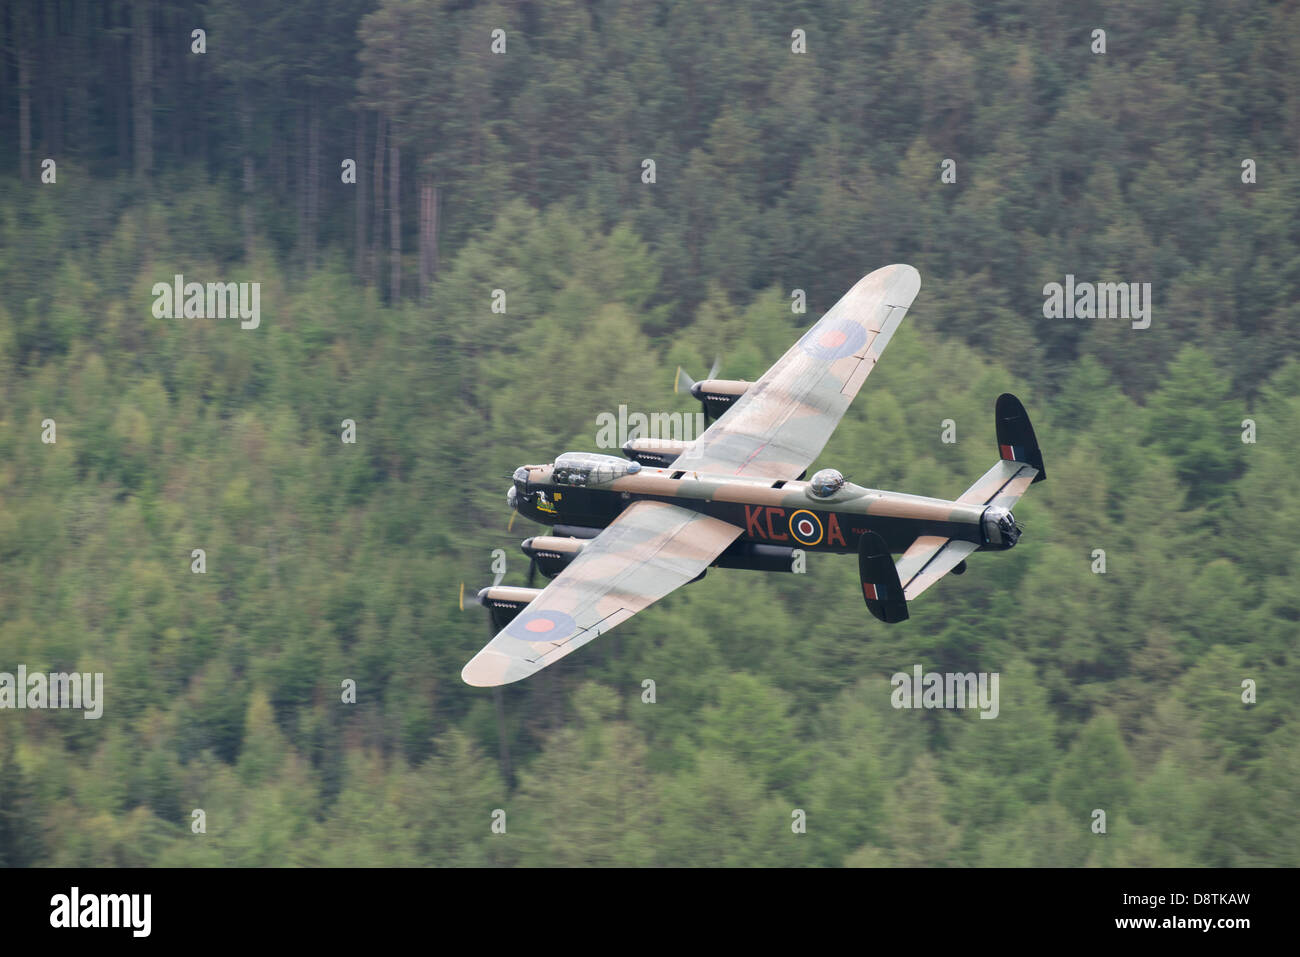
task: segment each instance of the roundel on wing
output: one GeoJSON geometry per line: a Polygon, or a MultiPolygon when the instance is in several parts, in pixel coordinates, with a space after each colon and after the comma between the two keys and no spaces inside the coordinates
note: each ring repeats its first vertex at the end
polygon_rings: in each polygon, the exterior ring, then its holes
{"type": "Polygon", "coordinates": [[[823,527],[820,519],[813,512],[805,510],[797,510],[790,517],[789,525],[791,534],[795,540],[801,544],[811,546],[821,542],[823,535],[823,527]]]}
{"type": "Polygon", "coordinates": [[[526,609],[503,630],[505,634],[523,641],[544,641],[550,639],[561,639],[569,636],[576,624],[571,616],[563,612],[551,610],[542,610],[530,611],[526,609]]]}
{"type": "Polygon", "coordinates": [[[838,320],[822,328],[813,327],[799,342],[800,349],[814,358],[822,360],[837,360],[854,354],[865,344],[867,336],[866,330],[862,326],[847,320],[838,320]]]}

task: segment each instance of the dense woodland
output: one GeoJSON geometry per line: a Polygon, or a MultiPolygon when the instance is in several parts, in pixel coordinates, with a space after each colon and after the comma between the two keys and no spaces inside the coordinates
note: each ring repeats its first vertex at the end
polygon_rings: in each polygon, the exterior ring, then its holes
{"type": "Polygon", "coordinates": [[[104,717],[88,722],[76,711],[0,711],[0,863],[10,865],[1300,865],[1298,659],[1300,196],[1300,7],[1277,3],[522,2],[57,0],[4,5],[0,32],[0,670],[105,672],[104,717]],[[511,584],[528,568],[515,544],[540,528],[511,518],[503,499],[513,467],[594,446],[599,412],[694,410],[672,387],[678,365],[699,376],[720,353],[724,376],[753,379],[860,276],[891,261],[915,264],[923,284],[911,313],[820,460],[865,485],[954,497],[994,461],[993,399],[1015,391],[1032,413],[1050,474],[1016,508],[1027,532],[1013,552],[979,556],[917,601],[907,624],[886,627],[865,612],[853,557],[813,555],[803,576],[716,570],[535,678],[494,693],[462,684],[459,669],[491,635],[484,611],[458,601],[492,579],[492,548],[507,549],[511,584]],[[889,675],[923,668],[1001,674],[1000,716],[891,708],[889,675]],[[196,280],[261,282],[261,323],[154,318],[152,286],[179,273],[196,280]],[[1152,323],[1043,317],[1043,285],[1064,279],[1152,283],[1152,323]],[[1091,832],[1093,808],[1107,810],[1107,834],[1091,832]],[[206,574],[191,573],[191,549],[206,550],[206,574]],[[341,420],[356,421],[356,444],[340,442],[341,420]],[[792,810],[807,812],[807,834],[791,833],[792,810]]]}

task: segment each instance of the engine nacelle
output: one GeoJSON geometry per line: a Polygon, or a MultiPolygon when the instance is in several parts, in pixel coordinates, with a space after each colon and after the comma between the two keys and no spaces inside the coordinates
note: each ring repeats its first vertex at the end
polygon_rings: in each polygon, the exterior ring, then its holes
{"type": "Polygon", "coordinates": [[[692,443],[687,441],[639,437],[626,442],[622,447],[622,451],[625,456],[645,466],[663,468],[672,465],[674,461],[688,450],[692,443]]]}
{"type": "Polygon", "coordinates": [[[498,631],[513,621],[526,606],[541,593],[541,589],[509,586],[487,586],[477,593],[478,602],[489,611],[493,625],[498,631]]]}
{"type": "Polygon", "coordinates": [[[745,380],[708,379],[694,383],[690,390],[692,395],[701,402],[707,417],[713,419],[718,418],[748,390],[753,383],[745,380]]]}
{"type": "Polygon", "coordinates": [[[549,536],[537,536],[524,540],[519,548],[531,559],[546,578],[552,579],[578,556],[587,543],[584,539],[573,537],[549,536]]]}

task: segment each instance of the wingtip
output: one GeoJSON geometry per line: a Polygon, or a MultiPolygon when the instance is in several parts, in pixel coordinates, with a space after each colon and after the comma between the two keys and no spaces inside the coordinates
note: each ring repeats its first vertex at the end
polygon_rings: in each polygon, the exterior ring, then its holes
{"type": "Polygon", "coordinates": [[[906,299],[908,306],[919,291],[921,284],[920,272],[913,266],[905,263],[895,263],[880,267],[865,275],[856,287],[881,285],[891,290],[891,296],[899,300],[906,299]]]}
{"type": "Polygon", "coordinates": [[[916,283],[918,289],[921,281],[921,277],[918,269],[910,264],[902,263],[896,263],[883,267],[881,271],[895,271],[901,276],[906,276],[916,283]]]}
{"type": "Polygon", "coordinates": [[[519,672],[514,661],[510,657],[486,648],[472,658],[462,669],[461,678],[468,685],[475,687],[494,687],[515,682],[529,675],[531,671],[519,672]]]}
{"type": "Polygon", "coordinates": [[[475,687],[493,687],[504,683],[491,677],[479,663],[478,655],[464,666],[461,672],[461,679],[468,685],[475,687]]]}

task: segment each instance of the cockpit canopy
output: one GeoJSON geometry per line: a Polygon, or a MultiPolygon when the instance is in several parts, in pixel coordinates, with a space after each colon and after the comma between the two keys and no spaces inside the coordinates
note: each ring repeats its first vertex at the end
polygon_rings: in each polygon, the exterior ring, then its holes
{"type": "Polygon", "coordinates": [[[556,484],[578,487],[605,484],[629,474],[635,474],[642,468],[639,463],[617,457],[595,453],[577,452],[566,452],[557,457],[554,463],[552,477],[556,484]]]}

